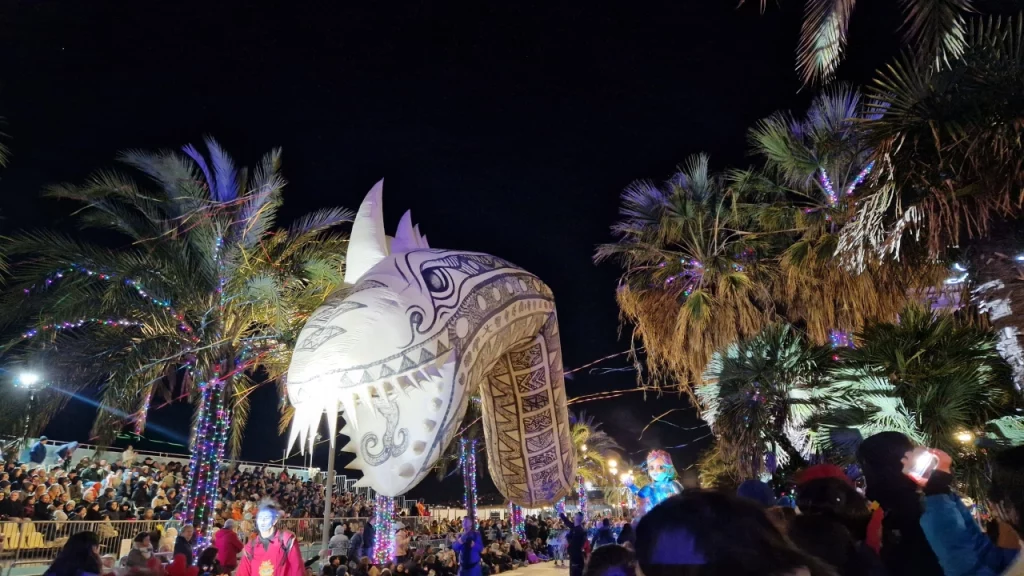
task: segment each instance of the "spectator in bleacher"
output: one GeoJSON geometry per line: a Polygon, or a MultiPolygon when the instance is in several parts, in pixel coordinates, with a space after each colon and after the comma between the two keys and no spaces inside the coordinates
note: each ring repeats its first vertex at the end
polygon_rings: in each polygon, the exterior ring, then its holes
{"type": "Polygon", "coordinates": [[[128,445],[122,454],[121,460],[124,465],[129,468],[133,466],[136,455],[133,449],[132,445],[128,445]]]}
{"type": "Polygon", "coordinates": [[[140,532],[133,540],[132,548],[126,556],[121,561],[122,566],[132,568],[141,568],[145,567],[152,556],[152,547],[150,543],[150,534],[147,532],[140,532]]]}
{"type": "MultiPolygon", "coordinates": [[[[71,499],[76,501],[81,500],[84,492],[83,481],[79,478],[77,478],[77,473],[72,473],[76,476],[70,480],[70,484],[68,488],[68,494],[71,499]]],[[[71,477],[69,474],[69,480],[71,477]]]]}
{"type": "Polygon", "coordinates": [[[136,507],[141,508],[149,506],[152,500],[152,496],[149,495],[148,478],[141,478],[136,485],[131,495],[131,498],[136,507]]]}
{"type": "Polygon", "coordinates": [[[345,528],[343,525],[339,525],[334,529],[334,534],[329,541],[329,547],[332,554],[339,555],[348,555],[349,539],[345,534],[345,528]]]}
{"type": "Polygon", "coordinates": [[[99,538],[94,532],[84,531],[70,536],[60,552],[46,571],[43,576],[97,576],[103,571],[99,555],[99,538]]]}
{"type": "Polygon", "coordinates": [[[39,521],[47,521],[52,520],[52,515],[49,510],[52,503],[51,499],[48,493],[44,493],[37,501],[35,507],[35,513],[32,517],[39,521]]]}
{"type": "Polygon", "coordinates": [[[30,462],[38,467],[43,465],[47,455],[46,445],[49,439],[45,436],[41,436],[38,441],[34,443],[30,449],[30,462]]]}
{"type": "Polygon", "coordinates": [[[217,531],[214,536],[214,543],[217,549],[217,559],[224,573],[232,573],[238,564],[238,555],[242,550],[244,546],[235,531],[235,522],[232,520],[227,520],[224,524],[223,529],[217,531]]]}
{"type": "Polygon", "coordinates": [[[71,442],[58,449],[57,454],[58,461],[57,465],[66,470],[69,466],[74,452],[79,446],[78,442],[71,442]]]}
{"type": "Polygon", "coordinates": [[[178,534],[174,544],[173,551],[175,556],[181,555],[185,556],[186,566],[193,566],[193,546],[192,541],[194,534],[194,527],[188,523],[182,529],[180,533],[178,534]]]}

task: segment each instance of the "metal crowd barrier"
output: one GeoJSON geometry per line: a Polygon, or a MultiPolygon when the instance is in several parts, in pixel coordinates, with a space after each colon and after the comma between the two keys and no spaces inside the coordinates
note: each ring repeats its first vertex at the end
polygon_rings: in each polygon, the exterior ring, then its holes
{"type": "MultiPolygon", "coordinates": [[[[118,560],[130,551],[133,539],[141,532],[160,533],[160,540],[151,542],[155,552],[174,548],[167,526],[179,528],[165,521],[105,521],[99,522],[65,521],[38,522],[32,521],[0,521],[0,565],[5,576],[22,576],[42,573],[43,569],[24,571],[25,567],[45,568],[56,558],[70,535],[84,531],[94,531],[100,538],[100,555],[112,555],[118,560]]],[[[323,518],[284,518],[279,521],[278,528],[291,531],[297,536],[303,557],[310,560],[322,550],[323,518]]],[[[418,535],[411,545],[417,549],[430,546],[436,549],[446,548],[447,542],[444,538],[427,538],[424,534],[434,517],[399,517],[397,521],[414,530],[418,535]]],[[[253,521],[235,522],[235,529],[242,541],[246,542],[256,530],[253,521]]],[[[330,520],[330,526],[369,521],[369,518],[338,518],[330,520]]],[[[333,537],[333,527],[329,533],[333,537]]],[[[332,554],[340,553],[332,550],[332,554]]]]}
{"type": "MultiPolygon", "coordinates": [[[[109,522],[55,521],[49,522],[21,521],[0,521],[0,564],[9,575],[14,567],[37,566],[47,567],[61,550],[70,535],[78,532],[93,531],[100,537],[100,555],[112,554],[119,559],[130,550],[132,541],[138,533],[160,531],[166,522],[154,521],[127,521],[109,522]]],[[[154,549],[159,550],[159,542],[154,542],[154,549]]]]}

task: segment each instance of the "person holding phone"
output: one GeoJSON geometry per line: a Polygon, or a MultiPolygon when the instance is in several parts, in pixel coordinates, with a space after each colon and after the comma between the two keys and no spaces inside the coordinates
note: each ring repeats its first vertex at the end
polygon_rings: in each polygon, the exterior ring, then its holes
{"type": "Polygon", "coordinates": [[[933,549],[922,529],[920,521],[923,511],[920,485],[903,472],[905,454],[915,448],[913,441],[901,433],[888,431],[875,434],[863,440],[857,450],[857,458],[864,475],[866,486],[865,495],[869,502],[875,502],[882,509],[882,523],[880,557],[889,574],[896,575],[909,574],[916,576],[945,576],[933,549]]]}
{"type": "MultiPolygon", "coordinates": [[[[1020,558],[1019,551],[997,547],[981,530],[960,498],[951,489],[954,478],[951,471],[952,461],[950,456],[941,450],[926,448],[916,448],[905,453],[903,460],[905,475],[924,487],[925,505],[920,524],[946,576],[994,576],[1000,574],[1024,574],[1024,561],[1020,558]]],[[[990,500],[996,513],[1016,530],[1021,529],[1021,519],[1024,514],[1024,447],[1016,447],[997,454],[992,460],[992,482],[990,500]]]]}

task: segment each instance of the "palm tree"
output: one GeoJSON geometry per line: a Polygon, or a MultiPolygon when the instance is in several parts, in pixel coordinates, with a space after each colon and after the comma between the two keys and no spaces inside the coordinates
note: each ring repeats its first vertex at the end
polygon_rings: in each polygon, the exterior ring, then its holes
{"type": "Polygon", "coordinates": [[[251,174],[235,165],[215,141],[207,140],[208,156],[187,145],[182,152],[125,152],[120,159],[149,178],[146,188],[118,173],[100,172],[81,186],[63,185],[52,188],[48,195],[82,204],[78,214],[83,226],[109,230],[128,242],[115,249],[48,232],[26,233],[13,238],[8,250],[15,260],[10,287],[0,306],[8,323],[25,329],[7,348],[18,362],[45,365],[52,394],[45,415],[50,415],[79,391],[102,382],[102,395],[94,432],[107,439],[127,421],[143,422],[150,402],[164,388],[180,389],[197,404],[187,502],[188,514],[200,533],[207,532],[216,495],[216,474],[230,435],[236,452],[247,420],[250,393],[257,384],[250,377],[262,368],[271,379],[279,377],[287,365],[290,349],[306,317],[341,283],[345,238],[330,230],[352,218],[351,211],[334,208],[311,213],[287,228],[273,229],[285,182],[279,173],[280,150],[267,154],[251,174]]]}
{"type": "MultiPolygon", "coordinates": [[[[847,33],[854,8],[855,0],[806,0],[797,57],[797,69],[805,85],[817,82],[825,83],[833,77],[842,59],[847,43],[847,33]]],[[[918,59],[927,64],[937,66],[962,54],[968,45],[965,29],[965,15],[973,12],[973,0],[902,0],[906,42],[916,47],[918,59]]],[[[759,0],[762,13],[766,7],[767,0],[759,0]]],[[[747,0],[739,0],[742,5],[747,0]]]]}
{"type": "Polygon", "coordinates": [[[708,156],[700,155],[689,158],[669,181],[660,187],[648,182],[635,182],[622,193],[621,219],[611,228],[618,242],[598,246],[594,260],[614,259],[625,269],[616,296],[624,317],[635,324],[635,333],[643,341],[654,386],[689,392],[701,382],[701,375],[712,353],[740,338],[754,335],[774,317],[771,297],[761,281],[770,262],[758,258],[759,240],[747,231],[750,221],[748,213],[726,186],[724,176],[710,173],[708,156]],[[668,375],[674,382],[660,383],[668,375]]]}
{"type": "Polygon", "coordinates": [[[999,354],[996,337],[990,331],[946,313],[936,313],[919,304],[902,311],[899,323],[873,323],[856,335],[857,346],[840,350],[841,364],[833,373],[821,397],[829,401],[814,442],[827,446],[834,436],[830,433],[837,428],[853,428],[864,438],[880,431],[899,431],[922,444],[944,450],[954,457],[961,481],[977,496],[983,482],[973,438],[985,437],[998,443],[1019,440],[1006,435],[1024,423],[1024,419],[1013,415],[1017,399],[1009,367],[999,354]]]}
{"type": "Polygon", "coordinates": [[[869,119],[859,91],[843,84],[824,90],[813,100],[806,114],[801,119],[781,111],[760,122],[749,134],[754,153],[765,160],[761,170],[732,171],[733,188],[743,197],[762,203],[757,210],[757,229],[774,241],[773,252],[779,253],[779,275],[768,278],[780,315],[801,327],[816,344],[826,344],[832,331],[855,331],[871,320],[895,320],[897,313],[909,302],[938,283],[947,275],[944,266],[909,255],[898,262],[883,262],[878,258],[863,258],[854,263],[835,258],[842,233],[847,227],[860,225],[855,218],[857,202],[876,184],[870,179],[874,166],[871,148],[866,145],[856,126],[869,119]]]}
{"type": "Polygon", "coordinates": [[[839,249],[847,260],[876,256],[905,258],[908,251],[919,250],[915,241],[920,235],[930,257],[961,259],[968,273],[964,287],[974,291],[976,305],[990,313],[989,318],[1000,337],[1000,348],[1012,363],[1018,387],[1024,387],[1024,354],[1020,338],[1024,331],[1024,298],[1019,293],[1024,284],[1024,249],[1017,219],[1024,199],[1024,124],[1020,120],[1024,97],[1019,88],[1024,79],[1024,31],[1018,18],[977,18],[968,23],[966,35],[969,40],[964,51],[939,70],[906,58],[880,72],[869,93],[874,118],[862,124],[865,138],[874,150],[883,184],[861,201],[856,216],[859,226],[845,228],[839,249]]]}
{"type": "Polygon", "coordinates": [[[607,486],[608,474],[608,459],[614,456],[614,452],[621,449],[615,440],[601,429],[601,424],[596,422],[594,418],[581,411],[578,415],[570,414],[570,433],[578,467],[578,474],[584,482],[589,482],[596,486],[607,486]]]}
{"type": "Polygon", "coordinates": [[[717,438],[717,446],[723,459],[735,462],[739,472],[750,479],[773,474],[777,467],[805,459],[811,455],[810,436],[806,424],[823,403],[817,394],[825,386],[832,353],[828,348],[808,345],[797,331],[785,324],[772,324],[754,337],[730,345],[715,354],[708,366],[704,378],[707,383],[695,392],[703,407],[702,417],[711,427],[717,438]]]}

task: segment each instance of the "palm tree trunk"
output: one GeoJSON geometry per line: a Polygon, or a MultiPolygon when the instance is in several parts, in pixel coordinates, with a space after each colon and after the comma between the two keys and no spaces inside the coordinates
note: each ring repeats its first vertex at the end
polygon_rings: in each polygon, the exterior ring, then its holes
{"type": "Polygon", "coordinates": [[[229,387],[228,382],[215,378],[200,385],[201,395],[197,424],[192,443],[192,451],[187,489],[186,512],[188,520],[195,528],[201,542],[207,542],[212,521],[219,488],[219,465],[223,458],[229,435],[230,423],[230,412],[227,401],[229,387]]]}

